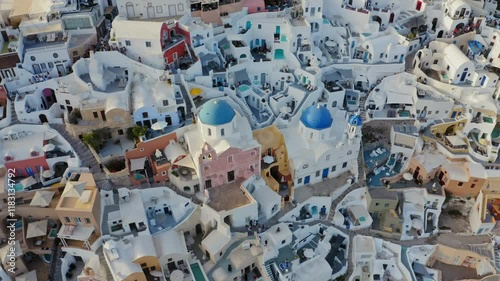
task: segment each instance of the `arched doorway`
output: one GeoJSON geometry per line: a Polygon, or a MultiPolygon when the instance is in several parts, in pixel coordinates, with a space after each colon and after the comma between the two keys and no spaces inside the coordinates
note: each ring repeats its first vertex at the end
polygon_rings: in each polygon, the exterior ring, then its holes
{"type": "Polygon", "coordinates": [[[43,124],[48,123],[48,120],[45,114],[40,114],[39,117],[40,122],[43,124]]]}
{"type": "Polygon", "coordinates": [[[439,19],[435,18],[432,20],[432,26],[431,30],[435,31],[437,26],[438,20],[439,19]]]}
{"type": "Polygon", "coordinates": [[[395,14],[393,13],[391,13],[389,21],[389,23],[393,23],[394,21],[395,14]]]}
{"type": "Polygon", "coordinates": [[[52,170],[54,171],[54,178],[57,178],[62,176],[68,167],[68,164],[65,162],[58,162],[53,166],[52,170]]]}
{"type": "Polygon", "coordinates": [[[443,30],[442,30],[438,32],[437,38],[442,38],[443,36],[443,30]]]}
{"type": "Polygon", "coordinates": [[[129,2],[127,2],[126,5],[127,17],[135,17],[135,13],[133,5],[133,3],[129,2]]]}
{"type": "Polygon", "coordinates": [[[373,16],[372,19],[372,21],[378,22],[381,27],[382,24],[382,19],[378,16],[373,16]]]}
{"type": "Polygon", "coordinates": [[[202,234],[202,228],[201,224],[197,224],[195,228],[196,234],[199,235],[197,234],[202,234]]]}

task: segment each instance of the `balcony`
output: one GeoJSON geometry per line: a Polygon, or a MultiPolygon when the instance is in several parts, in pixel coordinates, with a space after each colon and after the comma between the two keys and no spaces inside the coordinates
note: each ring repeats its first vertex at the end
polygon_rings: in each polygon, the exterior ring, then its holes
{"type": "Polygon", "coordinates": [[[170,39],[164,40],[163,48],[163,52],[167,51],[168,50],[174,46],[182,42],[183,42],[186,37],[182,35],[178,34],[175,34],[170,36],[170,39]]]}

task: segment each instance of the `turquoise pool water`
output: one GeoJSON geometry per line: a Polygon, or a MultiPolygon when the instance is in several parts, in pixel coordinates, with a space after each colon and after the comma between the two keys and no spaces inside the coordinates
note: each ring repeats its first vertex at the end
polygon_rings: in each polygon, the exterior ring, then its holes
{"type": "Polygon", "coordinates": [[[243,92],[248,90],[251,88],[247,85],[240,85],[239,88],[240,91],[243,92]]]}
{"type": "Polygon", "coordinates": [[[275,59],[285,59],[284,51],[282,49],[278,49],[275,51],[274,58],[275,59]]]}
{"type": "Polygon", "coordinates": [[[14,185],[15,192],[16,191],[23,191],[24,189],[23,185],[20,183],[18,183],[14,185]]]}
{"type": "Polygon", "coordinates": [[[328,19],[323,19],[323,23],[325,24],[329,24],[329,23],[328,19]]]}
{"type": "Polygon", "coordinates": [[[199,263],[195,263],[190,265],[191,268],[195,279],[195,281],[206,281],[206,280],[202,271],[200,267],[199,263]]]}

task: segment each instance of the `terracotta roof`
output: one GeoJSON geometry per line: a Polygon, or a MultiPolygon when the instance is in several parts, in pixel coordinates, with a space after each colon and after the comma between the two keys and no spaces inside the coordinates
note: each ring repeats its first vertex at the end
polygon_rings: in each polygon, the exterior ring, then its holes
{"type": "Polygon", "coordinates": [[[18,56],[17,53],[9,53],[11,54],[7,54],[0,56],[0,69],[6,69],[16,67],[17,63],[21,62],[20,61],[18,56]]]}

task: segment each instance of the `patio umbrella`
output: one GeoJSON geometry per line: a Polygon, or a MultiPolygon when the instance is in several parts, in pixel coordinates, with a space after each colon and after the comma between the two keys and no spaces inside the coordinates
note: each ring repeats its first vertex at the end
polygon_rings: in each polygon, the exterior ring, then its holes
{"type": "Polygon", "coordinates": [[[50,140],[55,138],[56,137],[58,136],[54,133],[49,131],[45,131],[47,132],[44,132],[44,140],[50,140]]]}
{"type": "Polygon", "coordinates": [[[54,176],[55,172],[52,170],[45,170],[44,172],[43,170],[42,176],[45,178],[52,178],[50,177],[54,176]]]}
{"type": "Polygon", "coordinates": [[[203,90],[200,88],[192,88],[190,91],[191,96],[197,96],[203,93],[203,90]]]}
{"type": "Polygon", "coordinates": [[[36,191],[35,195],[34,195],[32,200],[30,204],[30,206],[34,206],[45,207],[49,206],[52,199],[55,193],[56,192],[50,191],[36,191]]]}
{"type": "Polygon", "coordinates": [[[26,238],[30,238],[42,236],[46,235],[47,231],[48,220],[42,220],[40,221],[32,222],[28,224],[26,238]]]}
{"type": "Polygon", "coordinates": [[[168,123],[164,121],[159,121],[155,123],[151,126],[151,129],[156,130],[162,130],[169,125],[168,124],[168,123]]]}
{"type": "Polygon", "coordinates": [[[76,182],[68,181],[62,194],[62,197],[73,197],[80,198],[85,190],[86,182],[76,182]]]}
{"type": "Polygon", "coordinates": [[[54,145],[50,143],[45,145],[44,145],[42,149],[44,152],[53,151],[55,149],[55,145],[54,145]]]}
{"type": "Polygon", "coordinates": [[[264,163],[269,164],[273,163],[275,159],[274,158],[273,156],[268,155],[263,158],[264,163]]]}
{"type": "Polygon", "coordinates": [[[409,181],[410,180],[414,179],[413,178],[413,175],[410,173],[404,173],[403,176],[404,179],[409,181]]]}
{"type": "Polygon", "coordinates": [[[37,183],[35,179],[34,178],[30,176],[30,177],[24,179],[20,182],[23,186],[25,188],[29,187],[37,183]]]}

